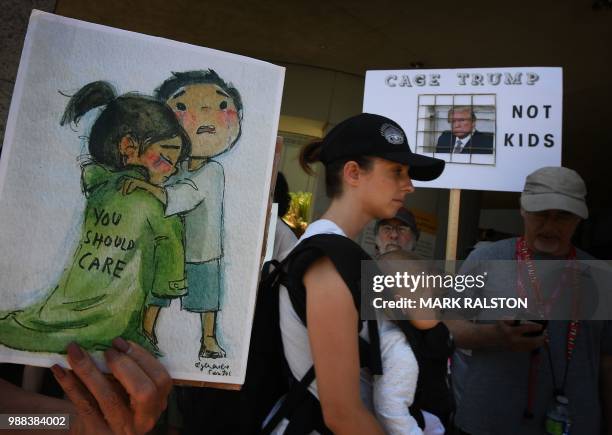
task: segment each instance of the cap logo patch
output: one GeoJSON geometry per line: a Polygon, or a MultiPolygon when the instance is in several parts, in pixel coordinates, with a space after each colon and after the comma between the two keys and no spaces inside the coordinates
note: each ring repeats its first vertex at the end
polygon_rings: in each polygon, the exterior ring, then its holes
{"type": "Polygon", "coordinates": [[[386,123],[381,126],[380,132],[382,136],[390,143],[395,145],[404,144],[405,140],[403,132],[398,128],[390,124],[386,123]]]}

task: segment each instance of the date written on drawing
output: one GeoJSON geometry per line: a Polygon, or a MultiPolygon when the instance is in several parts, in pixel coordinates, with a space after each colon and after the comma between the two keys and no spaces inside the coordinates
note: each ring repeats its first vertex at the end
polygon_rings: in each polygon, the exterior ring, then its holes
{"type": "Polygon", "coordinates": [[[222,376],[231,376],[231,368],[229,364],[225,363],[211,363],[206,361],[204,362],[198,361],[193,365],[201,371],[209,375],[222,376]]]}

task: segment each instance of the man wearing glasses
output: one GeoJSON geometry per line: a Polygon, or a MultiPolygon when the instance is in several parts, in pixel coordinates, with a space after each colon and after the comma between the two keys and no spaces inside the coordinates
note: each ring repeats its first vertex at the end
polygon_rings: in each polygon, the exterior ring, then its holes
{"type": "Polygon", "coordinates": [[[402,207],[393,218],[380,220],[376,224],[375,229],[376,247],[377,255],[379,256],[395,250],[403,250],[407,252],[414,251],[420,234],[416,222],[414,215],[406,208],[402,207]]]}

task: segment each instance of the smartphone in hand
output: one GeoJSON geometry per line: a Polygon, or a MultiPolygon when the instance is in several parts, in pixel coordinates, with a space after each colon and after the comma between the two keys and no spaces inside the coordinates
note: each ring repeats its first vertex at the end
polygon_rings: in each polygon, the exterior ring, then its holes
{"type": "Polygon", "coordinates": [[[546,328],[548,324],[548,320],[544,319],[530,320],[520,319],[516,319],[513,324],[513,326],[517,326],[528,323],[533,323],[542,325],[542,330],[530,332],[523,334],[523,336],[528,337],[534,337],[541,336],[546,328]]]}

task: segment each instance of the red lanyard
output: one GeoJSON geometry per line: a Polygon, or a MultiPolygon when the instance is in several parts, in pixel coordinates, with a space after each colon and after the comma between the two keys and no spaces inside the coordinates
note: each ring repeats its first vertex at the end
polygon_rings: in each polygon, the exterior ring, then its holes
{"type": "MultiPolygon", "coordinates": [[[[558,298],[562,285],[559,285],[551,297],[545,301],[542,296],[540,283],[537,278],[532,254],[523,236],[516,241],[517,277],[517,293],[522,297],[526,297],[527,293],[524,284],[522,283],[520,265],[525,262],[531,286],[538,306],[539,315],[543,318],[550,313],[554,301],[558,298]]],[[[566,341],[566,363],[562,383],[559,387],[556,380],[551,350],[547,339],[546,345],[555,395],[563,395],[567,379],[568,370],[575,346],[580,324],[578,320],[572,320],[568,325],[566,341]]],[[[528,383],[528,398],[525,418],[533,418],[533,404],[535,397],[535,387],[540,361],[540,353],[538,349],[531,353],[528,383]]],[[[568,266],[573,266],[575,262],[576,252],[573,246],[567,258],[569,261],[568,266]]],[[[573,293],[575,297],[578,293],[576,278],[577,274],[574,267],[570,267],[574,280],[573,293]]],[[[578,305],[574,299],[574,319],[577,319],[578,305]]]]}
{"type": "MultiPolygon", "coordinates": [[[[528,295],[521,277],[522,265],[526,266],[527,272],[531,286],[532,291],[536,301],[538,313],[542,319],[549,317],[554,303],[558,298],[564,283],[563,283],[566,273],[563,274],[557,287],[551,296],[545,300],[542,295],[540,282],[537,277],[531,251],[528,247],[525,239],[521,236],[516,243],[517,275],[517,292],[520,297],[528,297],[528,295]]],[[[569,254],[567,258],[567,269],[571,272],[574,279],[576,278],[575,265],[576,249],[572,246],[569,254]]],[[[577,282],[574,282],[573,296],[577,297],[578,293],[576,290],[577,282]]],[[[577,310],[578,301],[574,300],[573,308],[577,310]]]]}

